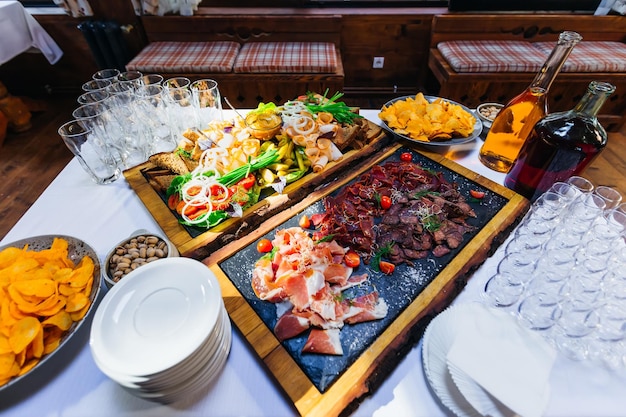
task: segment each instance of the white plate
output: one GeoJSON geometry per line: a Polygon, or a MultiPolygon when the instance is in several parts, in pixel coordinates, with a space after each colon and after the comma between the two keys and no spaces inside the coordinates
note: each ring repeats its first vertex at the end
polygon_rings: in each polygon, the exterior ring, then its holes
{"type": "Polygon", "coordinates": [[[465,318],[468,316],[466,303],[448,308],[434,318],[428,326],[423,337],[422,350],[423,363],[427,379],[433,390],[443,404],[459,417],[481,417],[481,414],[477,412],[465,398],[456,386],[448,369],[447,360],[447,355],[455,339],[457,332],[463,328],[465,318]]]}
{"type": "MultiPolygon", "coordinates": [[[[474,140],[481,134],[483,126],[481,121],[472,110],[461,104],[445,98],[440,99],[459,106],[468,113],[475,117],[476,121],[472,132],[469,136],[461,138],[455,138],[444,141],[432,141],[428,142],[414,139],[401,133],[397,133],[393,128],[389,127],[385,121],[381,119],[382,125],[388,131],[402,138],[417,144],[432,146],[448,146],[466,143],[474,140]]],[[[415,94],[411,96],[404,96],[393,99],[385,103],[383,107],[387,107],[397,101],[404,100],[408,98],[415,98],[415,94]]],[[[424,95],[425,99],[431,102],[441,97],[424,95]]]]}
{"type": "Polygon", "coordinates": [[[130,273],[107,293],[95,314],[91,331],[90,346],[93,354],[112,371],[122,375],[137,376],[147,376],[156,375],[182,362],[199,349],[216,326],[222,306],[221,292],[217,279],[207,266],[200,262],[187,258],[166,258],[148,264],[130,273]]]}
{"type": "Polygon", "coordinates": [[[492,396],[462,370],[448,362],[448,369],[455,384],[461,393],[474,407],[480,415],[495,417],[515,417],[514,413],[492,396]]]}

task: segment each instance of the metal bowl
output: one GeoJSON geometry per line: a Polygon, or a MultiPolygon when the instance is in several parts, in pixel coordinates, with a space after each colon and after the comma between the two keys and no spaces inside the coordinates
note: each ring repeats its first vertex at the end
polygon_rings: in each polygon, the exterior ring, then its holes
{"type": "Polygon", "coordinates": [[[98,297],[101,289],[101,265],[98,256],[94,249],[82,240],[75,237],[62,235],[42,235],[22,239],[0,246],[0,251],[10,247],[23,248],[28,245],[28,251],[39,251],[51,248],[54,238],[60,238],[65,239],[68,243],[68,258],[76,264],[85,256],[89,256],[93,260],[94,266],[93,279],[89,296],[90,305],[83,318],[73,323],[67,331],[62,337],[58,346],[51,352],[42,356],[38,363],[31,369],[22,375],[14,377],[5,384],[0,387],[0,392],[14,387],[18,385],[26,387],[36,385],[37,379],[35,372],[54,357],[69,344],[70,340],[90,317],[97,306],[98,297]]]}
{"type": "MultiPolygon", "coordinates": [[[[110,267],[113,258],[119,249],[123,249],[128,243],[142,236],[154,236],[167,247],[165,258],[178,257],[179,255],[177,248],[167,239],[158,234],[152,233],[146,230],[137,230],[128,237],[120,242],[109,251],[103,263],[103,277],[106,287],[109,289],[122,279],[127,274],[125,274],[120,277],[116,277],[110,267]]],[[[142,262],[141,265],[148,264],[142,262]]]]}
{"type": "Polygon", "coordinates": [[[491,102],[482,103],[476,107],[476,114],[482,122],[484,127],[487,129],[491,128],[491,126],[497,114],[504,106],[503,104],[491,102]]]}

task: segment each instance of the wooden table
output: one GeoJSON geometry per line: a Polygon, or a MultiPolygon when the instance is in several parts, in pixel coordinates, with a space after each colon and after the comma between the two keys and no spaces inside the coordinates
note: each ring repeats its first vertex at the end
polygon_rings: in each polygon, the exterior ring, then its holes
{"type": "MultiPolygon", "coordinates": [[[[86,331],[81,333],[45,367],[34,373],[30,383],[9,391],[0,391],[0,414],[14,417],[41,415],[88,416],[182,416],[259,416],[286,417],[296,415],[296,411],[238,331],[234,331],[232,348],[226,366],[215,382],[199,400],[167,406],[159,405],[132,396],[99,371],[92,358],[88,343],[88,335],[86,331]]],[[[95,185],[74,158],[2,241],[6,243],[25,237],[46,234],[62,234],[75,236],[85,240],[103,257],[111,247],[139,228],[162,232],[134,192],[123,179],[106,186],[95,185]]],[[[545,416],[623,416],[626,405],[626,376],[609,373],[598,368],[559,357],[551,374],[551,396],[545,416]]],[[[352,416],[417,416],[430,417],[451,415],[431,392],[423,372],[420,343],[410,349],[394,370],[390,371],[383,383],[353,412],[352,416]]],[[[487,170],[477,159],[479,141],[440,151],[445,155],[480,174],[501,183],[504,175],[487,170]]],[[[477,270],[455,303],[479,301],[482,285],[493,272],[502,254],[499,250],[477,270]]],[[[363,111],[368,118],[376,120],[377,111],[363,111]]]]}

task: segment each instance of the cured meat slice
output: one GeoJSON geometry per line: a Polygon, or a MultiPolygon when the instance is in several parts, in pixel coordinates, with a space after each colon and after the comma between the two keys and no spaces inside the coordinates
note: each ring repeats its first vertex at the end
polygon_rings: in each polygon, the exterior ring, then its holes
{"type": "Polygon", "coordinates": [[[287,295],[283,289],[284,288],[277,287],[273,285],[274,279],[274,275],[273,266],[271,260],[266,258],[261,258],[256,264],[252,274],[252,286],[255,293],[260,299],[272,302],[279,302],[285,299],[287,295]]]}
{"type": "Polygon", "coordinates": [[[308,339],[302,349],[303,353],[325,354],[332,355],[343,355],[343,351],[340,339],[340,329],[329,329],[325,330],[319,329],[311,329],[308,339]]]}
{"type": "Polygon", "coordinates": [[[380,298],[377,292],[373,292],[368,294],[344,301],[345,312],[342,318],[344,322],[351,324],[375,320],[386,317],[388,310],[388,306],[384,300],[380,298]]]}
{"type": "Polygon", "coordinates": [[[342,264],[332,263],[325,268],[323,272],[326,280],[327,281],[333,284],[337,284],[343,287],[343,286],[347,285],[349,277],[352,275],[353,269],[342,264]]]}
{"type": "Polygon", "coordinates": [[[369,275],[365,274],[361,274],[359,275],[354,275],[350,276],[345,284],[339,288],[341,292],[342,291],[352,287],[357,286],[367,281],[369,275]]]}
{"type": "Polygon", "coordinates": [[[293,274],[287,278],[283,279],[278,283],[284,290],[296,309],[303,310],[309,307],[314,295],[324,288],[325,284],[324,276],[321,272],[310,269],[303,274],[293,274]]]}
{"type": "Polygon", "coordinates": [[[274,332],[279,341],[283,341],[296,336],[309,329],[310,323],[308,319],[304,317],[296,315],[290,312],[287,312],[279,318],[274,328],[274,332]]]}

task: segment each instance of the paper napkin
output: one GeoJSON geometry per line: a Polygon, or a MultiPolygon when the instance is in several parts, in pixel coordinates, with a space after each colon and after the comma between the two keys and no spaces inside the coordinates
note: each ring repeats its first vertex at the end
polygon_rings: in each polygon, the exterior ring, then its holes
{"type": "Polygon", "coordinates": [[[479,412],[491,409],[501,409],[503,404],[514,413],[501,413],[511,415],[516,414],[523,417],[540,417],[548,404],[549,396],[549,376],[556,357],[556,351],[539,335],[521,326],[513,316],[475,303],[473,308],[467,310],[472,317],[464,321],[468,322],[457,335],[447,355],[447,362],[450,369],[455,372],[464,374],[497,400],[489,406],[483,402],[490,399],[490,395],[465,396],[479,412]]]}

